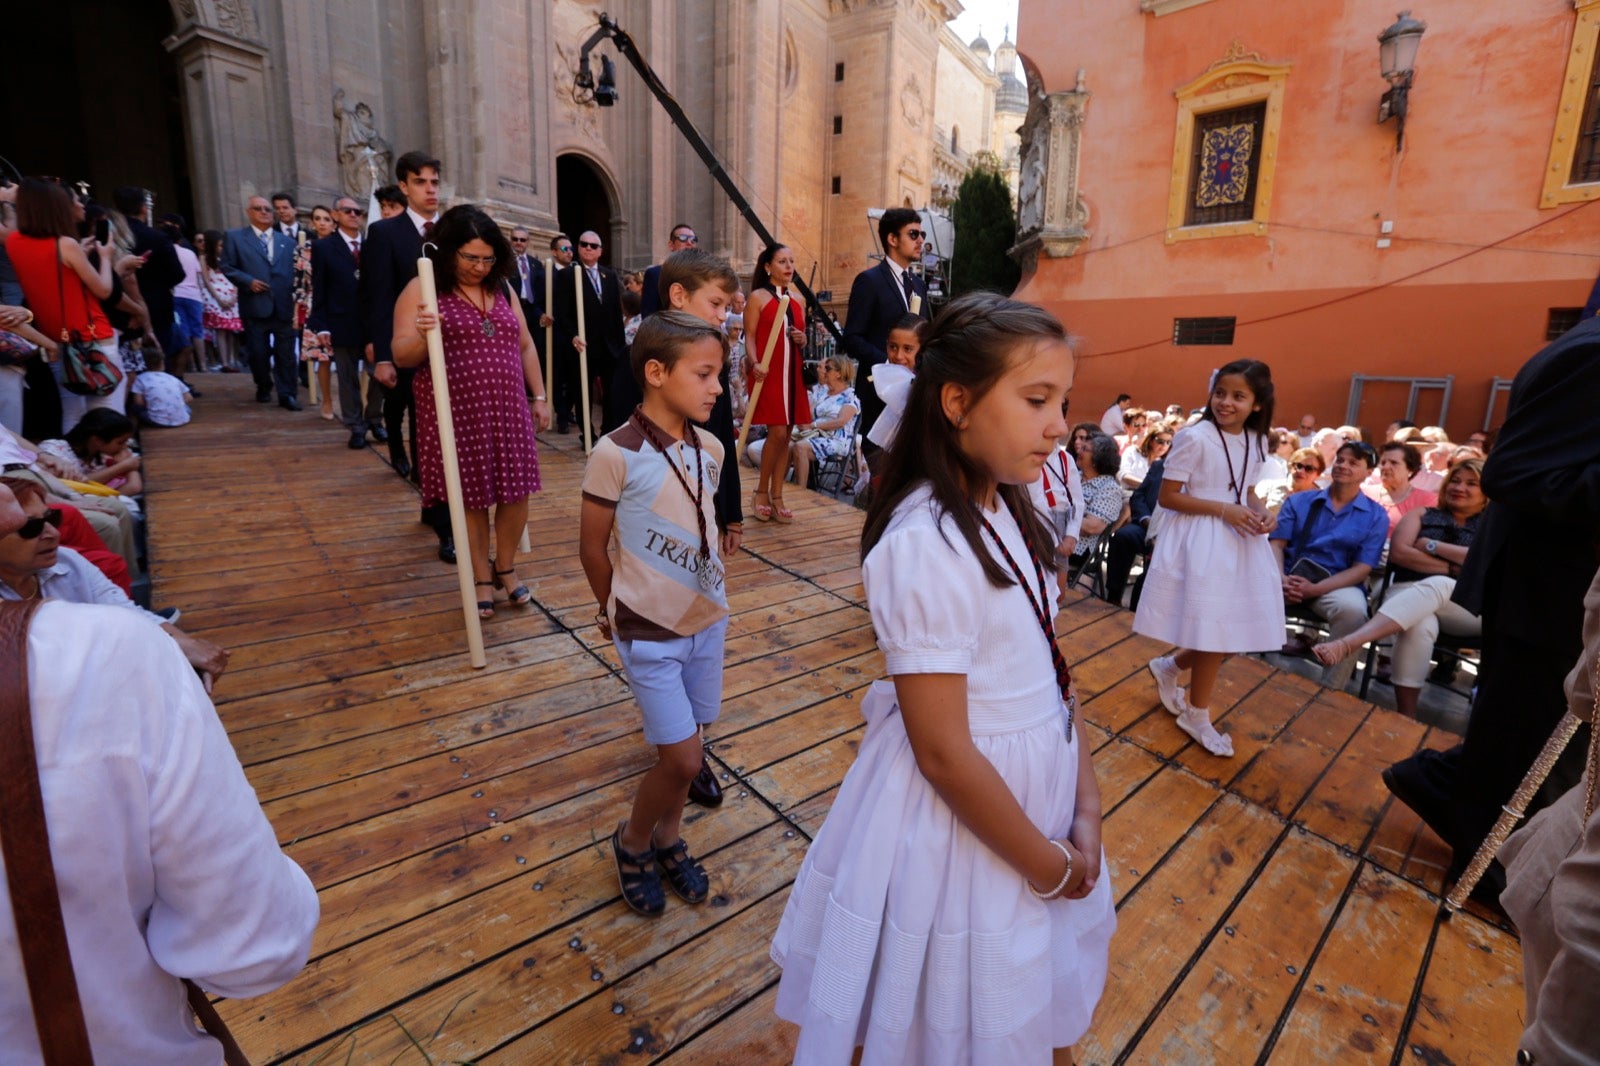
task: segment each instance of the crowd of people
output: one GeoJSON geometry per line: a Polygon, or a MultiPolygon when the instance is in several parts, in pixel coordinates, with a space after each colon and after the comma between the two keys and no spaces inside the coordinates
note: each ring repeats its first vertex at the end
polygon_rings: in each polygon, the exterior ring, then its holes
{"type": "MultiPolygon", "coordinates": [[[[204,697],[226,667],[228,653],[136,603],[143,470],[132,444],[141,425],[180,425],[197,395],[186,375],[249,367],[257,401],[299,412],[301,388],[320,384],[321,415],[345,425],[351,450],[386,444],[393,472],[416,483],[443,561],[456,561],[428,342],[442,342],[478,615],[532,604],[516,555],[540,479],[539,432],[585,435],[579,551],[602,636],[613,641],[656,757],[608,841],[623,901],[646,917],[711,898],[712,877],[682,834],[685,804],[722,802],[701,738],[720,713],[730,559],[744,543],[744,522],[793,523],[786,485],[804,489],[838,469],[866,504],[861,575],[887,674],[862,701],[868,732],[794,884],[770,948],[782,970],[776,1012],[801,1026],[797,1062],[969,1060],[1068,1061],[1105,987],[1115,915],[1101,840],[1101,799],[1054,620],[1063,588],[1103,568],[1102,594],[1120,605],[1136,566],[1134,629],[1175,649],[1149,662],[1159,700],[1187,736],[1220,758],[1233,749],[1210,715],[1220,666],[1229,655],[1280,650],[1313,658],[1341,685],[1362,647],[1389,639],[1397,703],[1414,714],[1438,633],[1483,640],[1485,660],[1514,643],[1462,589],[1483,541],[1511,536],[1485,493],[1501,491],[1487,434],[1454,445],[1441,428],[1391,424],[1375,449],[1355,427],[1277,426],[1271,368],[1248,358],[1219,368],[1200,408],[1142,409],[1124,394],[1095,421],[1067,421],[1073,358],[1064,327],[1044,310],[987,293],[959,297],[933,318],[916,271],[924,237],[917,212],[892,208],[878,224],[882,259],[854,279],[841,347],[806,365],[809,322],[786,245],[764,247],[748,280],[675,224],[663,262],[633,274],[606,267],[599,233],[557,234],[539,256],[530,232],[469,203],[440,210],[441,161],[420,150],[402,155],[371,226],[352,197],[302,213],[291,195],[249,198],[243,227],[188,235],[180,218],[151,219],[148,195],[125,188],[102,208],[56,182],[30,178],[8,189],[0,326],[26,356],[0,373],[0,600],[62,600],[140,622],[150,668],[187,664],[158,713],[182,715],[208,752],[222,732],[204,697]],[[432,260],[438,300],[423,300],[416,261],[432,260]],[[740,487],[742,463],[756,473],[747,502],[740,487]]],[[[237,761],[218,756],[211,767],[248,861],[272,870],[271,884],[232,901],[270,949],[246,978],[227,944],[173,958],[120,928],[130,967],[209,976],[218,990],[261,991],[293,974],[309,948],[316,899],[238,788],[237,761]]],[[[1469,734],[1466,749],[1385,777],[1406,802],[1449,823],[1458,857],[1475,829],[1434,809],[1496,759],[1469,734]]],[[[229,911],[204,891],[169,900],[155,881],[132,894],[202,925],[229,911]]],[[[1524,388],[1507,419],[1511,454],[1522,448],[1524,388]]],[[[37,640],[61,642],[63,612],[41,612],[37,640]]],[[[26,1030],[26,997],[9,996],[9,1032],[26,1030]]],[[[171,1018],[138,1023],[173,1040],[171,1018]]]]}

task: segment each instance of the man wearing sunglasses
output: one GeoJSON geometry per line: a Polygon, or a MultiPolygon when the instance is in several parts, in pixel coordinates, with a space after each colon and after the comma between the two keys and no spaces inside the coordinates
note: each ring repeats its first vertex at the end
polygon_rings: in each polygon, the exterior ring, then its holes
{"type": "Polygon", "coordinates": [[[556,358],[561,361],[556,370],[555,405],[558,432],[568,432],[569,422],[582,426],[578,352],[586,350],[591,402],[604,405],[604,382],[610,381],[613,367],[627,356],[620,296],[622,283],[613,269],[599,264],[604,244],[595,231],[584,231],[577,240],[577,262],[559,273],[554,284],[556,358]],[[581,280],[586,339],[578,335],[576,293],[581,290],[575,275],[581,280]]]}
{"type": "Polygon", "coordinates": [[[313,297],[307,327],[331,347],[339,384],[341,418],[350,435],[347,446],[354,451],[365,447],[368,432],[379,443],[389,440],[383,419],[383,389],[369,376],[365,402],[361,387],[365,338],[359,298],[359,284],[362,243],[361,222],[365,214],[354,199],[345,195],[336,201],[334,210],[338,231],[311,244],[313,297]]]}
{"type": "MultiPolygon", "coordinates": [[[[895,322],[910,311],[913,295],[921,302],[917,313],[924,318],[931,318],[925,282],[911,273],[910,265],[921,261],[925,236],[920,216],[914,209],[899,207],[886,210],[879,221],[878,231],[885,253],[883,261],[859,273],[852,284],[844,333],[845,348],[858,362],[856,390],[861,403],[863,431],[869,430],[884,407],[871,382],[871,370],[887,361],[887,337],[895,322]]],[[[878,447],[869,443],[866,447],[874,452],[878,447]]]]}
{"type": "Polygon", "coordinates": [[[200,676],[208,693],[227,665],[228,652],[217,644],[189,635],[165,619],[138,606],[100,570],[78,553],[60,544],[61,509],[49,507],[37,482],[8,476],[0,481],[6,495],[14,497],[23,512],[23,521],[8,535],[0,536],[0,599],[16,601],[37,598],[120,607],[135,612],[169,633],[200,676]]]}
{"type": "MultiPolygon", "coordinates": [[[[644,273],[641,297],[641,317],[646,318],[663,308],[663,297],[659,290],[661,266],[658,264],[648,267],[644,273]]],[[[698,236],[693,227],[680,222],[672,227],[667,244],[668,255],[684,250],[698,247],[698,236]]]]}

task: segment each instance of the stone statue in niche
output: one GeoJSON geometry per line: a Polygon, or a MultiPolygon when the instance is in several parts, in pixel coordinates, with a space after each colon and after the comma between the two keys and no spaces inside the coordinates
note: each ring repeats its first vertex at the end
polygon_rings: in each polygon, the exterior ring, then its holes
{"type": "Polygon", "coordinates": [[[373,112],[367,103],[358,101],[352,110],[346,104],[346,94],[341,87],[333,95],[334,116],[338,125],[339,157],[343,189],[347,195],[364,199],[377,187],[389,182],[393,164],[393,148],[377,131],[373,112]]]}
{"type": "Polygon", "coordinates": [[[1019,182],[1019,213],[1018,222],[1019,234],[1027,234],[1039,229],[1044,220],[1045,178],[1045,167],[1042,137],[1032,137],[1029,142],[1020,171],[1019,182]]]}

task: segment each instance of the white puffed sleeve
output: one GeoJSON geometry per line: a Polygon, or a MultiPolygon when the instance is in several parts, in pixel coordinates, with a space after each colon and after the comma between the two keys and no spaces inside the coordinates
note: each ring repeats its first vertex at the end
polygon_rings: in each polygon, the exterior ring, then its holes
{"type": "Polygon", "coordinates": [[[1205,444],[1202,434],[1216,434],[1215,427],[1200,421],[1193,426],[1180,429],[1175,435],[1166,459],[1162,474],[1163,479],[1186,484],[1199,469],[1203,461],[1205,444]]]}
{"type": "Polygon", "coordinates": [[[967,674],[971,668],[980,626],[980,583],[987,580],[954,524],[946,521],[943,536],[931,518],[920,516],[902,525],[892,525],[863,561],[863,580],[869,608],[879,646],[884,651],[888,675],[925,674],[967,674]]]}

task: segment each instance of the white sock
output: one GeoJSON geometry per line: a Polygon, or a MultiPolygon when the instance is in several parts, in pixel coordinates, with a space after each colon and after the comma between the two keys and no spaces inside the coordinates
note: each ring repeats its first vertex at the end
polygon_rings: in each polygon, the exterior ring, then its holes
{"type": "Polygon", "coordinates": [[[1234,753],[1231,738],[1217,731],[1211,722],[1208,708],[1198,708],[1190,706],[1185,712],[1177,717],[1177,723],[1180,729],[1199,743],[1211,754],[1222,757],[1232,757],[1234,753]]]}

